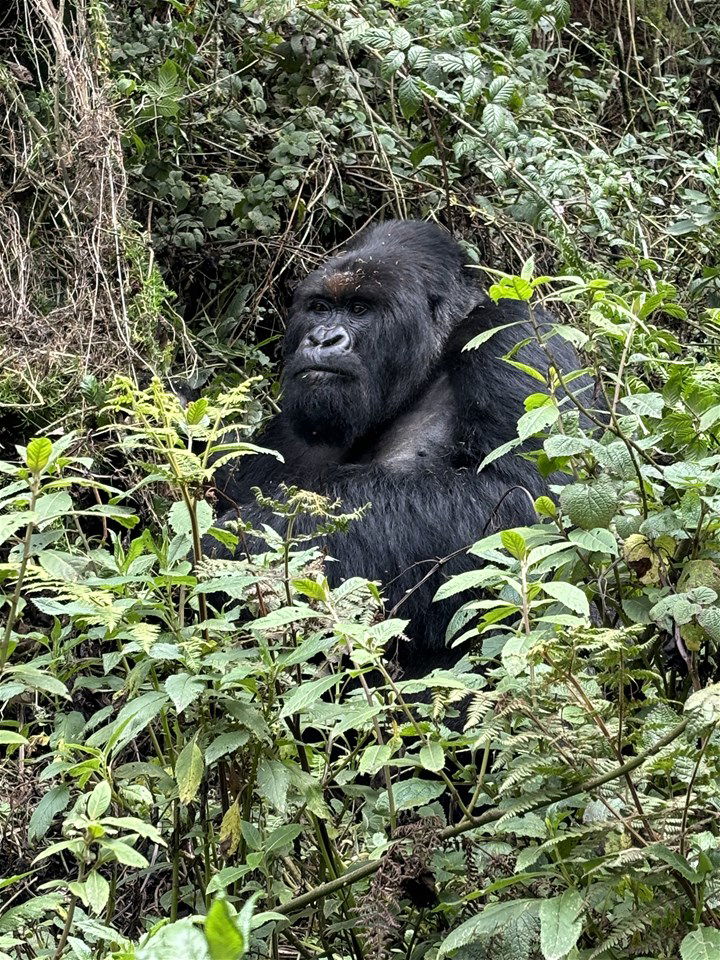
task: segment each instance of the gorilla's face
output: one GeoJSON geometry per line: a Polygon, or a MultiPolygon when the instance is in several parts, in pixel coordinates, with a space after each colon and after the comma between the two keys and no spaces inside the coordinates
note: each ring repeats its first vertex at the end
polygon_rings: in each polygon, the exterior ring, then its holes
{"type": "Polygon", "coordinates": [[[462,252],[444,232],[430,224],[394,221],[365,233],[352,251],[335,258],[309,276],[297,290],[288,321],[285,343],[284,404],[294,429],[305,441],[347,447],[396,417],[431,379],[454,323],[465,316],[474,303],[475,294],[464,273],[462,252]]]}

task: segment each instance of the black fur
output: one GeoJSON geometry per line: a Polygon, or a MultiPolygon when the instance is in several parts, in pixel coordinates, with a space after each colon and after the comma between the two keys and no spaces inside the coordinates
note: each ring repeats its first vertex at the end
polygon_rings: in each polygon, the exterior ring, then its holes
{"type": "MultiPolygon", "coordinates": [[[[371,510],[347,534],[332,537],[326,549],[338,562],[327,565],[331,583],[354,575],[382,581],[390,610],[432,569],[434,562],[472,544],[489,530],[536,522],[530,500],[547,490],[534,465],[512,452],[478,473],[477,467],[488,453],[514,437],[525,397],[542,386],[500,359],[515,344],[532,335],[526,305],[507,300],[494,304],[479,290],[460,247],[437,225],[412,221],[393,221],[368,229],[344,252],[310,275],[297,290],[288,320],[284,354],[284,411],[270,422],[258,443],[282,452],[284,464],[271,457],[245,457],[236,471],[220,480],[230,503],[249,506],[240,513],[258,519],[250,487],[257,486],[272,494],[280,481],[339,497],[348,510],[370,502],[371,510]],[[463,351],[462,346],[483,330],[520,320],[522,324],[499,332],[477,350],[463,351]],[[357,300],[368,306],[361,316],[357,300]]],[[[408,596],[396,615],[410,619],[410,643],[401,645],[399,660],[408,677],[457,661],[460,651],[447,649],[444,631],[459,601],[431,602],[442,579],[474,565],[463,550],[408,596]]],[[[580,362],[571,346],[553,337],[551,350],[562,369],[578,369],[580,362]]],[[[518,358],[542,371],[548,361],[536,342],[523,347],[518,358]]]]}

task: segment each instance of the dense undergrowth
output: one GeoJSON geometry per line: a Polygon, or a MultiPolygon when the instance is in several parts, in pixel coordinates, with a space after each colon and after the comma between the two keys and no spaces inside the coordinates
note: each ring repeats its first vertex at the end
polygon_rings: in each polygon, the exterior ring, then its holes
{"type": "Polygon", "coordinates": [[[608,4],[437,2],[266,4],[68,3],[61,8],[36,0],[4,16],[2,171],[0,431],[6,448],[0,463],[0,957],[86,960],[237,960],[240,956],[492,960],[720,959],[719,687],[720,607],[720,363],[717,359],[720,189],[716,50],[720,26],[712,3],[608,4]],[[260,558],[243,553],[244,533],[213,529],[211,457],[228,425],[241,428],[225,457],[272,456],[252,446],[253,429],[276,398],[271,365],[258,345],[279,332],[283,294],[296,276],[375,213],[436,217],[461,235],[478,266],[504,268],[491,293],[550,307],[605,387],[608,421],[580,420],[583,399],[558,401],[573,385],[526,370],[528,397],[517,440],[539,437],[538,469],[572,474],[559,496],[536,501],[537,525],[488,537],[471,547],[478,569],[445,582],[440,595],[476,592],[452,623],[447,642],[465,643],[469,654],[455,669],[410,682],[394,675],[381,654],[403,638],[404,620],[384,614],[381,586],[353,580],[331,590],[321,549],[293,523],[301,513],[349,537],[362,517],[294,488],[271,507],[286,518],[286,536],[255,530],[268,549],[260,558]],[[204,535],[240,543],[236,561],[201,559],[204,535]],[[185,406],[166,384],[170,373],[205,385],[202,396],[185,406]]]}

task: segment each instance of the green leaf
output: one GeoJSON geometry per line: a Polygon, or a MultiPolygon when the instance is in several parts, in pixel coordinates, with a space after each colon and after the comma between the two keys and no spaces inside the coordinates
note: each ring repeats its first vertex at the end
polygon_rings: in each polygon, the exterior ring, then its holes
{"type": "Polygon", "coordinates": [[[280,715],[280,719],[299,713],[316,703],[324,693],[331,689],[339,681],[335,675],[330,675],[309,683],[306,682],[296,688],[284,697],[284,702],[280,715]]]}
{"type": "Polygon", "coordinates": [[[173,701],[178,714],[182,713],[190,704],[200,696],[204,689],[204,684],[202,680],[185,673],[181,673],[168,677],[164,684],[165,689],[173,701]]]}
{"type": "Polygon", "coordinates": [[[66,809],[70,799],[70,791],[68,785],[60,784],[49,789],[40,800],[31,817],[28,828],[28,836],[31,842],[41,839],[47,832],[50,827],[55,816],[66,809]]]}
{"type": "Polygon", "coordinates": [[[527,554],[527,548],[526,541],[520,533],[514,530],[508,530],[501,533],[500,538],[503,546],[511,556],[521,561],[527,554]]]}
{"type": "Polygon", "coordinates": [[[591,530],[573,530],[569,532],[568,539],[574,544],[582,549],[592,552],[597,552],[614,556],[618,556],[618,547],[617,542],[614,536],[609,530],[601,528],[596,528],[591,530]]]}
{"type": "Polygon", "coordinates": [[[563,510],[567,514],[574,525],[587,530],[607,527],[618,509],[618,494],[615,486],[611,482],[600,480],[592,483],[574,484],[564,487],[560,495],[560,503],[563,510]]]}
{"type": "Polygon", "coordinates": [[[715,683],[707,686],[691,694],[686,701],[684,707],[684,712],[697,714],[703,724],[710,725],[717,723],[720,719],[720,683],[715,683]]]}
{"type": "MultiPolygon", "coordinates": [[[[168,522],[176,535],[191,534],[192,530],[190,515],[184,501],[180,500],[172,504],[167,516],[168,522]]],[[[213,514],[211,506],[202,499],[194,504],[197,523],[200,535],[205,535],[213,524],[213,514]]]]}
{"type": "Polygon", "coordinates": [[[358,769],[361,773],[373,776],[380,770],[381,770],[392,756],[393,752],[392,747],[386,743],[374,743],[370,746],[364,749],[358,765],[358,769]]]}
{"type": "Polygon", "coordinates": [[[555,434],[545,440],[543,446],[546,453],[550,458],[575,456],[593,448],[597,443],[589,437],[578,437],[561,434],[555,434]]]}
{"type": "Polygon", "coordinates": [[[463,351],[476,349],[491,339],[496,334],[501,331],[518,325],[526,321],[516,321],[514,322],[489,328],[476,336],[463,346],[463,351]]]}
{"type": "Polygon", "coordinates": [[[122,840],[107,839],[103,839],[101,846],[103,851],[111,853],[118,862],[131,867],[144,868],[149,865],[148,860],[138,851],[128,843],[122,840]]]}
{"type": "Polygon", "coordinates": [[[175,777],[178,787],[180,802],[186,805],[192,802],[196,796],[204,773],[204,762],[202,752],[197,744],[196,738],[192,738],[184,747],[177,759],[175,767],[175,777]]]}
{"type": "Polygon", "coordinates": [[[0,546],[21,528],[25,526],[29,521],[34,519],[35,514],[29,511],[20,511],[22,512],[13,513],[0,517],[0,546]]]}
{"type": "Polygon", "coordinates": [[[27,745],[29,741],[23,736],[16,732],[7,730],[0,730],[0,745],[27,745]]]}
{"type": "Polygon", "coordinates": [[[589,603],[585,594],[581,589],[574,585],[564,582],[549,581],[541,584],[544,591],[551,597],[578,614],[585,617],[589,617],[589,603]]]}
{"type": "Polygon", "coordinates": [[[211,906],[205,921],[205,934],[211,960],[240,960],[245,954],[248,945],[230,912],[227,902],[223,899],[216,899],[211,906]]]}
{"type": "MultiPolygon", "coordinates": [[[[430,803],[437,798],[444,792],[445,788],[443,782],[423,780],[415,778],[402,781],[393,785],[393,797],[395,801],[395,806],[397,811],[423,806],[430,803]]],[[[389,810],[386,791],[383,791],[377,801],[378,812],[385,813],[389,810]]]]}
{"type": "MultiPolygon", "coordinates": [[[[490,136],[495,137],[506,131],[511,132],[515,132],[516,126],[513,116],[507,108],[498,103],[492,102],[486,105],[482,114],[482,125],[490,136]]],[[[530,299],[530,297],[521,297],[520,299],[530,299]]]]}
{"type": "Polygon", "coordinates": [[[622,400],[623,404],[631,413],[656,419],[661,419],[665,402],[661,394],[653,392],[639,393],[631,396],[627,396],[622,400]]]}
{"type": "Polygon", "coordinates": [[[288,791],[290,783],[290,773],[288,769],[282,762],[272,759],[262,758],[257,768],[257,789],[261,797],[265,799],[276,809],[281,813],[285,812],[288,791]]]}
{"type": "Polygon", "coordinates": [[[534,505],[536,512],[541,516],[553,518],[557,515],[557,508],[553,500],[547,496],[540,496],[535,500],[534,505]]]}
{"type": "Polygon", "coordinates": [[[234,731],[222,734],[213,740],[205,752],[205,764],[209,766],[216,762],[221,757],[238,749],[247,743],[249,739],[249,732],[245,730],[241,731],[234,731]]]}
{"type": "Polygon", "coordinates": [[[282,607],[250,623],[249,627],[254,631],[266,631],[284,628],[293,623],[307,619],[318,617],[318,612],[303,604],[294,604],[296,605],[282,607]]]}
{"type": "Polygon", "coordinates": [[[194,925],[191,919],[187,918],[182,920],[163,926],[155,932],[143,946],[137,949],[134,960],[211,960],[206,937],[203,932],[194,925]]]}
{"type": "Polygon", "coordinates": [[[207,397],[201,397],[196,400],[188,404],[185,415],[187,424],[191,426],[200,424],[207,412],[209,401],[207,397]]]}
{"type": "Polygon", "coordinates": [[[53,449],[52,443],[48,438],[42,437],[31,439],[27,446],[25,460],[27,466],[30,471],[37,474],[41,472],[47,465],[52,455],[53,449]]]}
{"type": "Polygon", "coordinates": [[[168,701],[167,695],[161,691],[150,691],[125,704],[114,721],[92,734],[87,741],[87,746],[99,746],[106,743],[111,747],[114,753],[119,752],[132,740],[157,716],[168,701]]]}
{"type": "Polygon", "coordinates": [[[578,916],[583,904],[583,899],[577,890],[568,890],[560,896],[541,901],[539,910],[541,934],[541,950],[545,960],[562,960],[575,946],[582,931],[582,923],[578,916]]]}
{"type": "Polygon", "coordinates": [[[665,844],[655,843],[648,846],[645,851],[646,855],[656,857],[671,867],[678,873],[692,883],[698,883],[702,879],[696,870],[692,868],[686,858],[668,848],[665,844]]]}
{"type": "Polygon", "coordinates": [[[670,224],[666,229],[666,234],[673,236],[682,236],[697,231],[698,227],[692,219],[687,218],[670,224]]]}
{"type": "Polygon", "coordinates": [[[703,432],[714,426],[720,419],[720,404],[718,404],[705,411],[701,416],[699,422],[699,429],[703,432]]]}
{"type": "Polygon", "coordinates": [[[69,494],[64,491],[55,491],[39,497],[35,504],[35,514],[38,525],[45,524],[69,513],[73,510],[73,502],[69,494]]]}
{"type": "Polygon", "coordinates": [[[475,103],[482,95],[484,88],[483,80],[479,77],[473,75],[469,75],[464,78],[461,93],[462,99],[469,104],[475,103]]]}
{"type": "Polygon", "coordinates": [[[528,411],[519,418],[517,428],[520,439],[525,440],[552,425],[558,420],[560,413],[559,408],[551,402],[528,411]]]}
{"type": "Polygon", "coordinates": [[[445,762],[445,757],[443,748],[437,741],[431,741],[422,747],[419,754],[419,758],[422,765],[426,770],[433,772],[438,772],[443,769],[445,762]]]}
{"type": "Polygon", "coordinates": [[[404,119],[408,120],[417,114],[423,103],[423,96],[422,91],[418,82],[413,76],[409,75],[400,82],[398,89],[398,102],[404,119]]]}
{"type": "Polygon", "coordinates": [[[293,843],[296,838],[302,834],[303,828],[298,824],[287,824],[278,827],[273,831],[268,838],[264,848],[266,854],[273,853],[277,853],[287,848],[293,843]]]}
{"type": "Polygon", "coordinates": [[[95,786],[88,800],[87,809],[88,817],[92,820],[97,820],[105,813],[110,805],[111,799],[111,789],[109,784],[103,780],[95,786]]]}
{"type": "Polygon", "coordinates": [[[720,931],[706,926],[701,926],[684,937],[680,947],[681,960],[720,960],[720,931]]]}
{"type": "Polygon", "coordinates": [[[437,954],[437,960],[439,960],[462,947],[476,942],[484,937],[492,935],[512,923],[525,918],[537,916],[541,900],[519,899],[493,903],[487,906],[478,914],[463,923],[450,933],[441,944],[437,954]]]}
{"type": "Polygon", "coordinates": [[[405,56],[402,50],[394,50],[385,55],[380,64],[380,72],[383,80],[390,80],[404,64],[405,60],[405,56]]]}
{"type": "Polygon", "coordinates": [[[95,914],[100,914],[104,909],[108,902],[110,893],[110,887],[108,882],[97,870],[93,870],[88,876],[85,882],[85,893],[88,903],[95,914]]]}

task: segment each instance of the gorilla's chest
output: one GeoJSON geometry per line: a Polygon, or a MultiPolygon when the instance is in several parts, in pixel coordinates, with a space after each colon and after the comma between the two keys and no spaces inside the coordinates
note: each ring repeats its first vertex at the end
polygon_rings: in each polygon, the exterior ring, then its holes
{"type": "Polygon", "coordinates": [[[423,460],[430,462],[447,457],[453,448],[455,415],[454,399],[447,376],[443,375],[431,385],[425,393],[406,411],[398,416],[378,437],[365,452],[359,462],[377,464],[392,469],[416,469],[422,465],[423,460]]]}

